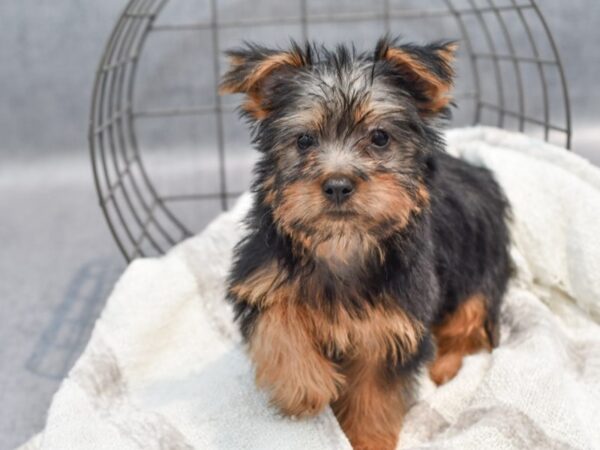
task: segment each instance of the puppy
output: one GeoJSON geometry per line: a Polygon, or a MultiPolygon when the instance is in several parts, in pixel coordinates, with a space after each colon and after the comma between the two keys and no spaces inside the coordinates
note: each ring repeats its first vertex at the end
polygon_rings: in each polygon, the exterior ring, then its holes
{"type": "Polygon", "coordinates": [[[343,45],[331,50],[312,44],[276,50],[252,44],[227,52],[232,65],[222,79],[221,92],[245,94],[242,110],[252,128],[255,146],[261,154],[254,173],[254,203],[247,219],[249,234],[237,245],[227,291],[255,367],[257,385],[267,390],[274,405],[289,416],[312,416],[330,405],[355,449],[395,449],[403,419],[415,391],[414,381],[421,368],[428,367],[431,378],[439,385],[455,376],[465,355],[498,345],[498,313],[509,275],[507,201],[490,173],[447,155],[437,125],[449,112],[455,45],[447,41],[419,47],[383,37],[372,52],[362,53],[343,45]]]}

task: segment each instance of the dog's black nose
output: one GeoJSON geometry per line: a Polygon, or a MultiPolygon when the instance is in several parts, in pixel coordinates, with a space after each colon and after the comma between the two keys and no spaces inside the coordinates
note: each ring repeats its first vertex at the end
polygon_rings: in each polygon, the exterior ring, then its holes
{"type": "Polygon", "coordinates": [[[354,184],[351,180],[345,177],[335,177],[327,180],[323,185],[323,192],[326,198],[339,205],[351,197],[355,190],[354,184]]]}

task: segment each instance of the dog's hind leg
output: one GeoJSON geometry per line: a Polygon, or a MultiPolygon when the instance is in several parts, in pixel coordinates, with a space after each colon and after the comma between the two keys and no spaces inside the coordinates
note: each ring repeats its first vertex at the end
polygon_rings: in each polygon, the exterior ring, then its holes
{"type": "Polygon", "coordinates": [[[483,350],[489,351],[496,346],[498,338],[497,327],[495,320],[488,316],[486,297],[478,294],[470,297],[461,303],[453,312],[449,314],[438,324],[433,327],[433,331],[437,344],[437,353],[436,358],[429,368],[430,377],[438,385],[445,383],[454,377],[460,369],[464,356],[483,350]]]}

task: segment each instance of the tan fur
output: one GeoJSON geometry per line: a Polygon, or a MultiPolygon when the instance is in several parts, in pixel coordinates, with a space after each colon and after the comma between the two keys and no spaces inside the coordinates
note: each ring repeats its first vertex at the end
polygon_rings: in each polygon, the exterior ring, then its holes
{"type": "MultiPolygon", "coordinates": [[[[268,75],[272,74],[276,70],[285,66],[296,67],[301,67],[303,63],[300,55],[293,52],[281,52],[272,55],[266,58],[258,64],[253,69],[244,80],[238,83],[224,83],[219,86],[219,94],[243,93],[247,94],[246,100],[241,107],[258,119],[261,120],[267,117],[268,112],[263,106],[263,95],[261,91],[262,84],[268,75]]],[[[245,63],[244,59],[237,56],[230,57],[230,63],[232,67],[239,66],[245,63]]]]}
{"type": "MultiPolygon", "coordinates": [[[[268,305],[258,318],[256,326],[249,339],[251,357],[256,367],[257,384],[269,391],[274,404],[288,415],[310,415],[319,413],[325,406],[338,397],[345,380],[353,380],[354,375],[340,370],[327,358],[337,355],[343,355],[345,359],[362,362],[373,369],[380,366],[384,361],[400,363],[416,352],[424,331],[424,325],[412,318],[399,308],[370,307],[364,310],[360,317],[353,317],[341,305],[336,311],[334,317],[329,316],[319,309],[306,306],[299,297],[300,285],[289,284],[275,289],[274,294],[268,294],[268,305]]],[[[257,293],[243,291],[247,298],[259,298],[263,293],[264,283],[254,283],[257,293]]],[[[303,280],[303,288],[311,292],[311,280],[303,280]]],[[[361,385],[361,395],[365,397],[367,385],[361,385]]],[[[247,282],[244,286],[247,290],[253,285],[247,282]]],[[[261,278],[265,276],[266,271],[260,271],[261,278]]],[[[352,394],[346,392],[347,399],[352,394]]]]}
{"type": "Polygon", "coordinates": [[[430,367],[430,376],[437,385],[442,384],[453,378],[461,367],[463,357],[483,349],[490,351],[492,347],[485,330],[486,310],[485,298],[480,295],[474,295],[459,305],[456,311],[446,317],[441,324],[432,328],[437,342],[437,354],[436,359],[430,367]]]}
{"type": "Polygon", "coordinates": [[[287,415],[308,416],[318,414],[330,403],[340,423],[355,449],[376,450],[395,448],[406,408],[403,396],[404,388],[402,380],[391,381],[384,376],[384,365],[403,363],[417,351],[425,330],[425,326],[397,307],[393,307],[391,299],[374,299],[376,304],[389,306],[368,306],[366,299],[359,315],[353,314],[340,304],[332,313],[308,305],[302,296],[322,302],[322,280],[307,275],[300,280],[288,281],[285,274],[274,262],[252,273],[245,282],[232,288],[236,295],[263,308],[249,339],[249,352],[256,369],[256,384],[268,391],[273,404],[287,415]],[[340,356],[346,363],[340,367],[331,361],[340,356]]]}
{"type": "Polygon", "coordinates": [[[260,83],[270,74],[277,69],[287,65],[293,67],[297,68],[302,66],[302,60],[298,54],[291,52],[281,52],[268,57],[259,64],[255,68],[246,80],[246,86],[250,89],[260,83]]]}
{"type": "Polygon", "coordinates": [[[275,193],[274,189],[275,181],[275,176],[270,176],[269,178],[265,180],[262,186],[262,190],[267,194],[265,194],[264,203],[269,206],[272,205],[275,199],[275,193]]]}
{"type": "Polygon", "coordinates": [[[336,315],[336,320],[332,322],[329,318],[317,311],[313,312],[311,316],[315,335],[321,346],[331,352],[338,351],[350,358],[363,358],[367,355],[379,361],[388,360],[395,363],[404,361],[409,356],[416,352],[424,329],[422,324],[410,318],[400,309],[385,309],[381,307],[366,308],[363,318],[353,318],[345,309],[340,308],[336,315]]]}
{"type": "Polygon", "coordinates": [[[398,178],[393,174],[383,173],[373,175],[370,181],[359,185],[353,199],[361,216],[365,215],[370,218],[373,226],[377,226],[382,223],[390,223],[394,225],[390,227],[390,234],[405,227],[409,220],[411,214],[417,207],[415,199],[406,189],[399,185],[398,178]]]}
{"type": "Polygon", "coordinates": [[[323,195],[321,185],[319,182],[298,181],[291,184],[284,189],[280,196],[281,200],[279,204],[275,205],[274,212],[274,216],[276,223],[288,232],[293,231],[293,226],[295,222],[310,223],[316,220],[321,210],[325,208],[326,204],[326,200],[323,195]]]}
{"type": "Polygon", "coordinates": [[[448,66],[452,65],[456,56],[456,53],[459,47],[457,43],[449,43],[442,48],[437,51],[437,53],[444,61],[448,66]]]}
{"type": "Polygon", "coordinates": [[[322,411],[329,403],[337,398],[339,388],[344,382],[344,377],[338,372],[333,364],[318,351],[311,329],[310,319],[303,314],[303,310],[295,307],[289,303],[281,302],[262,313],[250,340],[250,355],[255,365],[257,385],[267,390],[270,394],[272,402],[287,415],[298,416],[315,415],[322,411]]]}
{"type": "MultiPolygon", "coordinates": [[[[338,267],[340,268],[354,266],[362,264],[369,255],[375,255],[379,261],[383,261],[385,256],[379,241],[368,234],[358,233],[354,230],[350,230],[349,234],[342,231],[336,233],[328,239],[324,239],[319,241],[315,244],[312,253],[316,259],[327,264],[332,268],[338,267]]],[[[323,228],[333,230],[344,225],[338,223],[323,224],[323,228]]]]}
{"type": "Polygon", "coordinates": [[[268,115],[268,111],[262,106],[263,98],[260,92],[257,91],[253,92],[249,92],[245,101],[241,106],[245,111],[253,115],[256,119],[261,120],[265,119],[268,115]]]}
{"type": "Polygon", "coordinates": [[[375,236],[374,231],[385,233],[386,229],[381,230],[381,224],[386,224],[389,235],[405,227],[409,221],[412,214],[417,214],[429,204],[429,195],[425,187],[421,182],[413,193],[402,186],[394,174],[374,174],[369,182],[361,182],[357,179],[356,194],[348,201],[347,209],[356,214],[348,220],[340,220],[322,213],[329,209],[322,193],[322,180],[312,181],[297,181],[286,187],[280,196],[281,200],[274,204],[274,217],[278,226],[308,253],[324,260],[330,258],[335,262],[346,263],[375,254],[380,259],[384,259],[384,250],[380,247],[381,235],[375,236]],[[297,227],[298,222],[302,224],[309,233],[297,227]]]}
{"type": "MultiPolygon", "coordinates": [[[[316,309],[304,306],[301,291],[316,297],[321,295],[319,280],[313,280],[309,275],[301,281],[290,282],[286,280],[286,275],[273,262],[250,275],[243,284],[238,284],[231,287],[231,292],[237,297],[253,305],[265,308],[285,307],[288,312],[294,310],[297,317],[301,317],[306,330],[318,346],[329,353],[340,352],[352,357],[363,354],[372,355],[379,359],[391,358],[392,362],[399,362],[416,351],[424,330],[423,325],[408,316],[402,309],[377,306],[365,308],[361,317],[354,317],[342,306],[337,308],[333,318],[316,309]]],[[[384,298],[378,303],[386,303],[384,298]]]]}
{"type": "MultiPolygon", "coordinates": [[[[402,49],[398,48],[389,48],[384,57],[393,62],[399,67],[405,69],[405,75],[425,85],[425,94],[429,100],[420,105],[422,112],[430,114],[435,114],[448,105],[451,100],[449,93],[453,85],[439,78],[426,67],[418,60],[410,54],[402,49]]],[[[457,48],[450,46],[438,53],[445,61],[449,65],[453,58],[453,51],[457,48]]]]}
{"type": "Polygon", "coordinates": [[[417,189],[416,197],[417,201],[417,205],[413,211],[418,214],[425,208],[430,205],[430,196],[429,192],[425,186],[422,182],[420,182],[417,189]]]}
{"type": "Polygon", "coordinates": [[[270,264],[259,269],[246,278],[243,283],[236,284],[230,287],[230,292],[235,296],[257,306],[264,306],[281,301],[288,298],[287,286],[285,282],[285,273],[279,270],[277,263],[271,262],[270,264]]]}
{"type": "Polygon", "coordinates": [[[341,394],[339,399],[331,405],[341,426],[355,450],[392,450],[396,447],[406,408],[403,396],[402,380],[398,380],[393,383],[384,379],[381,369],[376,361],[370,360],[358,360],[351,363],[343,370],[348,381],[341,394]]]}

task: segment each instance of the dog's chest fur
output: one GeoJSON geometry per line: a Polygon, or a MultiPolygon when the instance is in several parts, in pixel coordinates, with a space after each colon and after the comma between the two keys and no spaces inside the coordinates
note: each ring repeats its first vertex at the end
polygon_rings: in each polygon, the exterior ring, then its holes
{"type": "MultiPolygon", "coordinates": [[[[354,265],[349,264],[345,260],[334,259],[316,263],[312,269],[293,276],[273,262],[257,270],[242,282],[232,286],[231,291],[237,296],[256,307],[281,316],[281,323],[289,323],[302,328],[306,337],[312,340],[315,347],[321,349],[324,354],[336,358],[362,358],[391,359],[396,362],[402,362],[417,351],[424,331],[424,325],[413,318],[383,292],[373,293],[363,285],[354,265]]],[[[352,253],[358,249],[347,248],[352,253]]]]}

